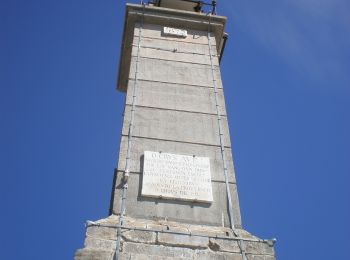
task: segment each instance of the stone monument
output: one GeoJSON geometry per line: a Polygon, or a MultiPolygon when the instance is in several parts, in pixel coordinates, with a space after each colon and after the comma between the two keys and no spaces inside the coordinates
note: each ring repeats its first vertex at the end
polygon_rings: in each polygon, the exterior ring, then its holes
{"type": "Polygon", "coordinates": [[[215,0],[211,5],[211,12],[202,11],[203,1],[159,0],[149,4],[126,4],[125,20],[117,86],[118,90],[126,93],[125,105],[118,163],[115,171],[109,217],[94,222],[89,220],[86,225],[86,235],[84,247],[76,252],[74,260],[123,259],[197,259],[270,260],[274,259],[274,240],[264,240],[256,237],[241,228],[241,220],[224,97],[219,65],[226,39],[224,29],[226,18],[215,14],[215,0]]]}

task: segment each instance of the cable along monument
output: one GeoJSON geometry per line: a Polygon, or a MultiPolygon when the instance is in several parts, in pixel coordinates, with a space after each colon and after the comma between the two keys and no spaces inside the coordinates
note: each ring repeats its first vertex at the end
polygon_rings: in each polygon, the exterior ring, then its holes
{"type": "Polygon", "coordinates": [[[274,260],[274,240],[261,239],[249,233],[242,228],[236,181],[231,150],[231,146],[219,63],[222,56],[227,37],[224,31],[226,17],[216,15],[216,0],[209,3],[189,0],[157,0],[148,4],[127,4],[126,9],[118,76],[117,89],[126,94],[118,162],[114,174],[109,217],[95,221],[87,221],[84,247],[76,251],[74,260],[111,259],[213,259],[274,260]]]}

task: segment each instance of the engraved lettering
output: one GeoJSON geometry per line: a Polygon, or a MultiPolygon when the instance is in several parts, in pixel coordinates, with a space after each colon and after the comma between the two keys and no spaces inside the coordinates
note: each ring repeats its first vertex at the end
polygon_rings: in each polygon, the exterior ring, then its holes
{"type": "Polygon", "coordinates": [[[170,35],[175,36],[182,37],[186,38],[187,36],[187,30],[178,29],[169,27],[163,27],[163,31],[164,35],[170,35]]]}
{"type": "Polygon", "coordinates": [[[176,199],[203,202],[213,202],[211,182],[210,167],[209,158],[205,157],[189,156],[165,153],[145,151],[144,155],[143,180],[141,193],[143,196],[158,197],[166,199],[176,199]]]}

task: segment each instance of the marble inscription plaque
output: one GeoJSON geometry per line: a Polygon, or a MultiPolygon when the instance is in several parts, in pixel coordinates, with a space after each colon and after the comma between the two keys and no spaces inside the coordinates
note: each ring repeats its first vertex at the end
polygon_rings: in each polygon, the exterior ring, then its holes
{"type": "Polygon", "coordinates": [[[142,196],[154,197],[166,199],[172,199],[203,202],[213,202],[210,168],[210,162],[208,157],[203,157],[179,155],[175,154],[146,151],[144,151],[144,158],[142,188],[141,192],[142,196]]]}
{"type": "Polygon", "coordinates": [[[187,30],[178,29],[169,27],[163,27],[163,31],[164,35],[169,35],[181,37],[186,38],[187,36],[187,30]]]}

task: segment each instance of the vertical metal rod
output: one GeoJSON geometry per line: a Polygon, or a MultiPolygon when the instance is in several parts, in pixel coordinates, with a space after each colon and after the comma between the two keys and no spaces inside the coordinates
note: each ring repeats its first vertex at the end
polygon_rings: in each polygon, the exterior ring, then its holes
{"type": "MultiPolygon", "coordinates": [[[[224,140],[222,130],[221,121],[221,117],[219,107],[218,93],[217,88],[214,71],[214,67],[212,57],[212,49],[210,37],[211,14],[209,12],[208,34],[208,38],[209,52],[212,75],[214,89],[214,93],[216,106],[217,117],[218,121],[219,135],[221,151],[221,155],[222,157],[224,170],[226,189],[227,198],[229,211],[230,226],[236,236],[237,236],[234,225],[233,212],[232,202],[231,195],[229,188],[228,177],[228,172],[227,165],[224,152],[225,151],[224,146],[224,140]]],[[[242,260],[246,260],[245,248],[245,244],[241,239],[238,243],[238,244],[240,248],[242,257],[242,260]]]]}
{"type": "Polygon", "coordinates": [[[239,240],[238,243],[239,247],[241,251],[242,256],[242,260],[247,260],[245,252],[246,252],[246,249],[245,244],[243,240],[239,240]]]}
{"type": "Polygon", "coordinates": [[[215,78],[213,61],[212,48],[210,36],[211,16],[210,12],[209,14],[209,19],[207,36],[208,40],[209,52],[210,61],[214,91],[214,95],[215,99],[217,116],[219,132],[219,138],[220,142],[221,154],[223,162],[224,173],[225,177],[226,190],[227,196],[230,225],[231,229],[234,229],[234,225],[233,212],[231,194],[229,188],[228,178],[227,165],[224,153],[225,149],[224,148],[224,140],[222,130],[221,122],[221,118],[219,106],[218,95],[217,87],[215,78]]]}
{"type": "Polygon", "coordinates": [[[125,180],[126,174],[130,173],[129,172],[129,163],[131,154],[132,142],[133,131],[134,125],[134,114],[136,106],[137,89],[138,77],[138,73],[140,58],[140,49],[141,37],[143,25],[144,11],[145,5],[143,4],[142,14],[138,32],[137,56],[136,60],[135,69],[134,84],[133,88],[132,101],[131,114],[128,132],[128,137],[127,148],[125,168],[122,181],[123,181],[122,193],[121,197],[120,208],[119,226],[117,229],[117,238],[116,245],[115,260],[119,260],[119,256],[121,237],[121,228],[123,225],[124,217],[125,213],[126,193],[128,186],[127,182],[125,180]]]}

